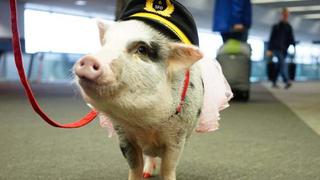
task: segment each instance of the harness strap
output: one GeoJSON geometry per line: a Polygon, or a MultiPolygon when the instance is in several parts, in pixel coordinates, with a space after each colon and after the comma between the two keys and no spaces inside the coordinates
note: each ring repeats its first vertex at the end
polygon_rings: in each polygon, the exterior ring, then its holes
{"type": "Polygon", "coordinates": [[[186,69],[184,83],[182,93],[180,98],[180,102],[176,110],[176,114],[180,113],[182,109],[182,107],[185,101],[185,99],[187,92],[189,84],[190,78],[190,70],[188,69],[187,71],[186,69]]]}
{"type": "Polygon", "coordinates": [[[23,60],[22,56],[21,49],[19,34],[17,20],[17,9],[16,0],[10,0],[10,9],[11,19],[12,39],[12,43],[14,54],[16,67],[20,78],[20,82],[21,82],[24,88],[26,94],[33,108],[38,114],[45,121],[49,124],[55,127],[62,128],[78,128],[84,126],[94,120],[97,115],[97,111],[93,110],[90,112],[85,116],[79,120],[78,121],[66,124],[62,124],[58,123],[53,120],[52,120],[43,112],[34,96],[27,79],[25,73],[25,71],[23,65],[23,60]]]}

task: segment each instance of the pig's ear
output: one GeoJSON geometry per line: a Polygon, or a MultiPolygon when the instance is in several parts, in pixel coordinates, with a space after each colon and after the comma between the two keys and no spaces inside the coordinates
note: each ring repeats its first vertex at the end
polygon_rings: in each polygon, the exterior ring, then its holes
{"type": "Polygon", "coordinates": [[[168,70],[170,71],[174,71],[185,70],[192,66],[195,62],[203,58],[203,55],[199,48],[193,45],[189,45],[181,43],[170,43],[170,51],[168,61],[168,70]]]}
{"type": "Polygon", "coordinates": [[[108,25],[103,21],[99,19],[97,20],[97,24],[99,31],[100,44],[103,46],[105,43],[105,34],[108,28],[108,25]]]}

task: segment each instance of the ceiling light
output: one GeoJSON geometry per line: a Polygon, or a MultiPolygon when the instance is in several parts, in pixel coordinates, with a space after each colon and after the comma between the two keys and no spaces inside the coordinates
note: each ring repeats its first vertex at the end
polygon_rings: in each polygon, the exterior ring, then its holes
{"type": "Polygon", "coordinates": [[[289,2],[304,1],[302,0],[252,0],[252,3],[255,4],[261,4],[276,3],[289,2]]]}
{"type": "Polygon", "coordinates": [[[76,0],[74,3],[74,4],[79,6],[83,6],[87,4],[87,1],[83,0],[76,0]]]}
{"type": "Polygon", "coordinates": [[[304,6],[290,7],[287,9],[291,12],[297,12],[312,11],[320,11],[320,5],[315,5],[317,6],[304,6]]]}
{"type": "Polygon", "coordinates": [[[316,14],[311,14],[303,15],[303,18],[308,19],[320,19],[320,13],[316,14]]]}

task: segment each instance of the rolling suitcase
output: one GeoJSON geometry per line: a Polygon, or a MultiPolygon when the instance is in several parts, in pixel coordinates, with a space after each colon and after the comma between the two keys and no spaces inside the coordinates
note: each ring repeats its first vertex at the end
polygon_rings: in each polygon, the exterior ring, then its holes
{"type": "Polygon", "coordinates": [[[292,62],[291,61],[288,65],[288,70],[289,78],[292,82],[293,81],[295,80],[296,72],[296,63],[292,62]]]}
{"type": "Polygon", "coordinates": [[[288,75],[290,80],[293,81],[295,80],[296,72],[296,68],[297,66],[294,60],[294,56],[293,56],[291,57],[290,58],[290,62],[288,64],[288,75]]]}
{"type": "Polygon", "coordinates": [[[229,39],[224,45],[219,48],[217,55],[217,59],[221,66],[224,74],[226,78],[229,83],[234,94],[234,99],[237,100],[248,101],[250,94],[250,84],[251,64],[250,60],[251,52],[250,46],[237,40],[229,39]]]}
{"type": "Polygon", "coordinates": [[[277,73],[276,70],[276,63],[272,61],[272,59],[271,57],[268,61],[267,59],[267,68],[266,66],[267,76],[269,81],[273,81],[275,78],[277,73]]]}

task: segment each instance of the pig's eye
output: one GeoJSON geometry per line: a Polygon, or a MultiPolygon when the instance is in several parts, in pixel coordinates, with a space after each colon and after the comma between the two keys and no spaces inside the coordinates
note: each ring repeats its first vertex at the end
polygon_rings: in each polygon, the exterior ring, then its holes
{"type": "Polygon", "coordinates": [[[138,54],[147,55],[147,51],[148,51],[147,47],[144,45],[142,45],[138,47],[137,52],[138,54]]]}

